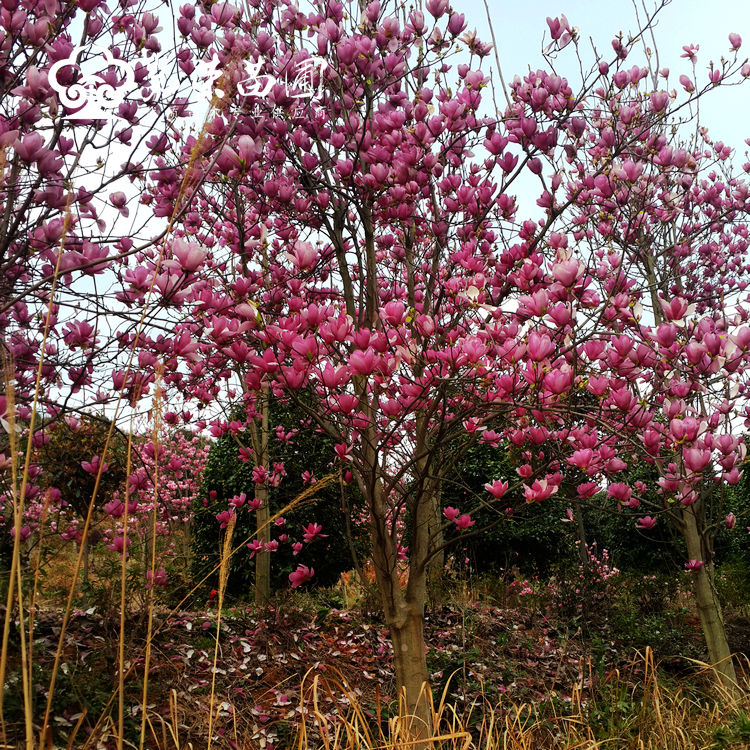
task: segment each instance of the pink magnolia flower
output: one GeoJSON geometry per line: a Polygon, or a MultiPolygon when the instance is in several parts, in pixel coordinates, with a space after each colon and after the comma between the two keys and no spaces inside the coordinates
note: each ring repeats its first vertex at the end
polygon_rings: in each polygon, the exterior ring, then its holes
{"type": "Polygon", "coordinates": [[[322,525],[315,523],[311,523],[306,526],[303,526],[303,539],[305,543],[311,542],[317,538],[325,538],[327,535],[322,534],[322,525]]]}
{"type": "Polygon", "coordinates": [[[553,370],[546,374],[544,378],[544,385],[552,394],[559,395],[571,389],[572,380],[572,371],[568,366],[564,366],[559,369],[553,370]]]}
{"type": "Polygon", "coordinates": [[[120,191],[109,194],[110,201],[114,207],[118,209],[119,213],[126,218],[129,216],[129,210],[127,207],[127,198],[124,192],[120,191]]]}
{"type": "Polygon", "coordinates": [[[230,520],[236,517],[234,511],[228,509],[216,514],[216,518],[220,523],[220,528],[223,529],[227,526],[230,520]]]}
{"type": "Polygon", "coordinates": [[[211,8],[211,18],[220,26],[227,25],[240,11],[234,6],[225,2],[220,2],[214,4],[211,8]]]}
{"type": "Polygon", "coordinates": [[[685,569],[688,571],[695,572],[701,569],[704,565],[704,561],[695,559],[691,559],[690,561],[685,564],[685,569]]]}
{"type": "Polygon", "coordinates": [[[656,112],[662,111],[665,108],[669,101],[669,95],[666,91],[660,90],[660,91],[651,93],[649,97],[651,109],[656,112]]]}
{"type": "Polygon", "coordinates": [[[104,505],[104,509],[105,513],[106,513],[114,518],[118,518],[122,516],[125,510],[125,506],[123,502],[119,499],[115,498],[104,505]]]}
{"type": "Polygon", "coordinates": [[[454,522],[460,530],[465,530],[474,525],[476,523],[471,518],[469,514],[463,514],[453,520],[454,522]]]}
{"type": "Polygon", "coordinates": [[[369,375],[374,371],[377,365],[378,358],[371,346],[364,350],[354,350],[349,357],[349,366],[353,374],[364,375],[369,375]]]}
{"type": "Polygon", "coordinates": [[[291,583],[291,587],[295,588],[312,579],[314,575],[314,569],[301,564],[300,563],[295,571],[289,574],[289,579],[291,583]]]}
{"type": "Polygon", "coordinates": [[[165,587],[168,581],[167,576],[167,572],[163,567],[157,570],[155,576],[150,569],[147,573],[146,571],[147,583],[146,587],[151,589],[152,581],[155,586],[165,587]]]}
{"type": "Polygon", "coordinates": [[[574,451],[573,455],[567,459],[568,462],[585,472],[594,461],[596,456],[593,450],[589,448],[585,448],[574,451]]]}
{"type": "Polygon", "coordinates": [[[255,554],[260,552],[263,548],[263,544],[259,539],[255,539],[246,546],[250,549],[251,553],[250,558],[252,558],[255,554]]]}
{"type": "Polygon", "coordinates": [[[545,479],[537,480],[530,486],[524,484],[524,493],[527,503],[536,502],[541,502],[557,492],[558,486],[550,483],[545,479]]]}
{"type": "Polygon", "coordinates": [[[40,158],[42,154],[47,153],[42,136],[34,132],[24,136],[22,140],[16,140],[13,144],[14,149],[21,159],[27,162],[32,162],[40,158]]]}
{"type": "Polygon", "coordinates": [[[533,361],[540,361],[546,359],[554,350],[555,346],[548,335],[539,333],[535,331],[529,335],[527,347],[528,354],[533,361]]]}
{"type": "Polygon", "coordinates": [[[107,547],[109,549],[119,553],[122,553],[125,546],[129,547],[133,541],[129,536],[127,539],[127,546],[124,542],[124,537],[121,535],[117,535],[107,547]]]}
{"type": "Polygon", "coordinates": [[[744,473],[735,467],[728,472],[724,472],[722,475],[722,479],[731,485],[738,484],[744,473]]]}
{"type": "MultiPolygon", "coordinates": [[[[28,524],[24,524],[20,530],[20,540],[24,541],[31,536],[32,531],[30,526],[28,524]]],[[[15,527],[11,527],[10,531],[11,537],[15,537],[15,527]]]]}
{"type": "Polygon", "coordinates": [[[340,443],[335,445],[334,449],[339,459],[343,462],[349,462],[352,460],[352,456],[350,452],[351,448],[344,443],[340,443]]]}
{"type": "Polygon", "coordinates": [[[440,18],[448,9],[448,0],[428,0],[425,6],[426,10],[436,19],[440,18]]]}
{"type": "Polygon", "coordinates": [[[502,435],[493,430],[484,430],[481,435],[480,442],[481,442],[495,448],[499,447],[502,435]]]}
{"type": "Polygon", "coordinates": [[[267,552],[274,552],[278,550],[279,544],[278,540],[272,540],[265,543],[264,547],[267,552]]]}
{"type": "Polygon", "coordinates": [[[172,248],[172,253],[173,257],[178,263],[181,270],[186,273],[193,273],[204,264],[207,255],[206,251],[201,246],[194,242],[188,242],[181,238],[177,238],[173,241],[172,248]]]}
{"type": "Polygon", "coordinates": [[[742,44],[742,40],[740,35],[734,32],[729,34],[729,39],[732,50],[735,51],[739,50],[742,44]]]}
{"type": "Polygon", "coordinates": [[[584,498],[589,498],[596,494],[599,490],[599,486],[593,482],[588,482],[577,485],[577,493],[579,497],[584,498]]]}
{"type": "Polygon", "coordinates": [[[639,519],[635,527],[641,530],[647,530],[652,528],[657,524],[657,519],[650,516],[646,516],[639,519]]]}
{"type": "Polygon", "coordinates": [[[688,416],[683,419],[675,418],[671,420],[669,424],[670,436],[677,442],[693,442],[697,437],[701,426],[700,422],[693,417],[688,416]]]}
{"type": "Polygon", "coordinates": [[[466,22],[464,14],[452,13],[449,18],[448,27],[449,32],[453,35],[456,36],[462,32],[466,27],[466,22]]]}
{"type": "Polygon", "coordinates": [[[460,515],[460,511],[453,507],[446,507],[443,511],[444,517],[449,520],[454,520],[460,515]]]}
{"type": "Polygon", "coordinates": [[[555,263],[552,267],[552,273],[556,280],[560,282],[563,286],[568,287],[574,284],[584,273],[584,269],[581,263],[576,259],[571,258],[566,260],[555,263]]]}
{"type": "Polygon", "coordinates": [[[688,44],[690,45],[684,45],[682,48],[684,52],[680,57],[689,59],[691,62],[695,62],[697,58],[696,54],[699,49],[699,45],[688,44]]]}
{"type": "MultiPolygon", "coordinates": [[[[91,462],[85,461],[81,462],[81,466],[83,470],[90,474],[95,475],[99,473],[101,461],[100,457],[97,455],[92,458],[91,462]]],[[[101,466],[101,473],[108,471],[108,464],[104,462],[101,466]]]]}
{"type": "Polygon", "coordinates": [[[549,17],[546,18],[546,22],[549,28],[552,39],[557,40],[561,38],[565,33],[570,31],[569,23],[565,15],[561,13],[561,16],[553,18],[549,17]]]}
{"type": "Polygon", "coordinates": [[[246,493],[243,492],[238,495],[236,495],[228,500],[229,505],[230,505],[234,508],[238,509],[242,507],[245,503],[247,498],[246,497],[246,493]]]}
{"type": "Polygon", "coordinates": [[[304,545],[300,542],[296,542],[292,544],[292,549],[294,557],[295,556],[299,554],[302,550],[304,545]]]}
{"type": "Polygon", "coordinates": [[[687,76],[683,74],[684,75],[680,75],[679,80],[684,89],[688,93],[692,93],[695,88],[694,84],[691,79],[687,76]]]}
{"type": "Polygon", "coordinates": [[[632,495],[632,490],[626,483],[611,483],[607,490],[609,496],[621,503],[627,503],[630,499],[632,495]]]}
{"type": "Polygon", "coordinates": [[[468,434],[474,434],[477,430],[482,428],[481,420],[472,417],[466,420],[462,423],[468,434]]]}
{"type": "Polygon", "coordinates": [[[508,483],[498,479],[490,483],[486,483],[484,486],[485,489],[496,498],[501,498],[507,491],[508,487],[508,483]]]}
{"type": "Polygon", "coordinates": [[[725,527],[730,530],[734,528],[736,524],[736,516],[731,512],[725,516],[725,527]]]}
{"type": "Polygon", "coordinates": [[[524,478],[528,478],[532,476],[533,472],[533,468],[530,464],[526,463],[521,465],[517,467],[516,472],[517,470],[518,475],[524,478]]]}
{"type": "Polygon", "coordinates": [[[699,474],[703,472],[707,467],[711,460],[711,451],[706,449],[702,450],[698,448],[685,448],[683,451],[683,460],[686,468],[694,473],[699,474]]]}
{"type": "Polygon", "coordinates": [[[318,253],[312,245],[308,242],[296,241],[293,246],[291,252],[286,253],[286,257],[300,270],[308,270],[312,268],[316,265],[318,258],[318,253]]]}

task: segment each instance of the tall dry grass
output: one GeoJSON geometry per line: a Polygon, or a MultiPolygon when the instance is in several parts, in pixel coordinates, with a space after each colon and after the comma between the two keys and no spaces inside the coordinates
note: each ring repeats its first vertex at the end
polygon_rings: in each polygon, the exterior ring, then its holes
{"type": "MultiPolygon", "coordinates": [[[[483,696],[466,709],[458,709],[448,698],[449,686],[431,703],[435,734],[427,740],[412,741],[405,730],[411,723],[403,705],[364,704],[352,685],[347,684],[343,677],[309,671],[302,681],[296,719],[289,720],[283,736],[290,738],[274,747],[290,750],[405,750],[417,746],[422,750],[593,750],[600,748],[610,750],[746,750],[750,745],[749,693],[746,667],[742,696],[727,691],[710,693],[670,685],[660,677],[650,650],[636,656],[626,670],[613,670],[593,695],[573,684],[568,702],[533,704],[483,696]],[[332,704],[341,709],[331,713],[332,704]]],[[[154,750],[181,750],[208,746],[208,736],[197,742],[207,718],[196,716],[193,709],[178,704],[176,694],[171,696],[169,715],[152,714],[154,750]],[[180,731],[189,728],[194,744],[180,744],[180,731]]],[[[248,717],[235,717],[231,742],[223,745],[234,750],[264,747],[248,717]]]]}
{"type": "MultiPolygon", "coordinates": [[[[584,700],[580,685],[573,685],[568,705],[516,703],[503,698],[477,700],[469,709],[460,711],[447,700],[448,685],[437,703],[432,704],[433,722],[436,732],[429,745],[436,750],[535,750],[572,749],[695,750],[750,746],[750,735],[740,734],[732,745],[731,728],[735,725],[742,726],[750,706],[750,693],[746,667],[743,691],[737,695],[718,686],[712,695],[691,693],[686,688],[668,686],[660,677],[649,648],[644,654],[638,654],[627,670],[611,672],[598,691],[584,700]],[[613,712],[619,713],[612,725],[613,731],[608,737],[600,717],[613,712]],[[728,727],[729,744],[717,744],[717,728],[728,727]]],[[[301,694],[301,714],[292,748],[296,750],[405,750],[416,745],[403,731],[408,724],[402,702],[396,715],[383,721],[381,709],[362,706],[353,690],[344,683],[308,674],[303,682],[301,694]],[[346,697],[347,710],[333,717],[320,707],[331,703],[323,697],[338,699],[346,697]]],[[[708,672],[708,665],[696,665],[708,672]]]]}

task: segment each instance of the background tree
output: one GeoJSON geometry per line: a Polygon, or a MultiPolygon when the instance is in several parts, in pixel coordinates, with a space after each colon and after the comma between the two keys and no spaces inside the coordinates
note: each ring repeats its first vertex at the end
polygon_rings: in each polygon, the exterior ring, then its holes
{"type": "MultiPolygon", "coordinates": [[[[73,539],[84,546],[83,569],[83,581],[88,583],[89,549],[92,539],[81,536],[80,527],[87,516],[105,443],[110,430],[109,420],[102,416],[83,415],[51,423],[47,430],[41,430],[38,436],[37,466],[41,469],[40,482],[41,491],[53,493],[58,500],[53,504],[51,518],[66,538],[73,539]]],[[[127,438],[116,431],[102,468],[96,507],[100,509],[115,495],[124,491],[127,459],[127,438]]],[[[45,502],[40,495],[38,502],[45,502]]],[[[95,536],[101,537],[101,532],[95,536]]]]}
{"type": "Polygon", "coordinates": [[[516,567],[525,573],[545,574],[572,553],[572,529],[559,521],[565,516],[568,506],[565,498],[556,494],[542,505],[526,503],[521,488],[503,495],[503,503],[480,507],[487,498],[486,485],[498,477],[513,477],[516,463],[508,446],[496,448],[486,444],[475,444],[453,465],[449,473],[450,479],[444,482],[442,498],[444,507],[473,508],[471,515],[481,533],[464,535],[454,524],[446,527],[447,539],[460,543],[455,553],[458,559],[465,554],[477,571],[493,570],[498,571],[516,567]]]}
{"type": "MultiPolygon", "coordinates": [[[[561,205],[572,206],[566,226],[577,243],[575,257],[561,246],[557,258],[597,279],[598,315],[570,330],[578,342],[574,374],[578,386],[597,396],[598,406],[581,415],[589,433],[571,430],[581,445],[566,461],[591,476],[603,474],[609,478],[608,492],[614,503],[634,508],[643,505],[654,512],[638,520],[639,529],[649,529],[662,518],[681,533],[710,659],[730,687],[736,680],[713,578],[713,539],[724,518],[721,508],[726,486],[738,483],[745,447],[732,421],[744,412],[748,336],[743,291],[746,285],[748,185],[730,171],[730,150],[697,126],[693,137],[681,142],[675,116],[689,122],[697,117],[687,105],[669,107],[677,95],[660,88],[669,73],[644,66],[614,71],[600,64],[601,82],[592,95],[601,103],[568,124],[582,147],[567,149],[561,205]],[[617,476],[632,461],[652,463],[658,474],[658,503],[651,505],[643,482],[632,487],[617,476]]],[[[680,85],[690,97],[699,95],[739,71],[745,77],[750,69],[738,53],[742,41],[730,35],[731,57],[709,67],[708,79],[700,90],[696,75],[696,48],[685,47],[685,56],[693,65],[692,76],[680,75],[680,85]]],[[[535,98],[544,82],[538,74],[514,82],[514,105],[519,124],[541,112],[535,98]]],[[[533,300],[534,315],[546,304],[541,297],[533,300]]],[[[559,209],[552,196],[551,214],[559,209]]]]}

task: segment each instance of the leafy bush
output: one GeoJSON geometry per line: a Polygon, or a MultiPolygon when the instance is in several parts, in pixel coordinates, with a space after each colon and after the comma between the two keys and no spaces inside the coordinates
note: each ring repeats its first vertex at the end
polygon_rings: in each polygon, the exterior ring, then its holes
{"type": "Polygon", "coordinates": [[[722,605],[731,609],[744,609],[750,605],[750,571],[745,561],[732,559],[717,566],[715,578],[715,583],[722,605]]]}
{"type": "MultiPolygon", "coordinates": [[[[354,567],[346,532],[346,520],[342,506],[342,491],[350,515],[355,515],[361,505],[358,493],[353,483],[341,485],[337,481],[315,493],[316,502],[284,515],[284,524],[272,526],[272,538],[277,539],[287,534],[271,557],[272,589],[289,586],[288,576],[300,563],[315,569],[313,584],[329,587],[337,581],[341,573],[354,567]],[[292,543],[301,540],[303,526],[313,522],[321,525],[326,536],[305,545],[297,556],[293,552],[292,543]]],[[[203,477],[201,492],[195,506],[192,534],[193,576],[198,580],[218,563],[222,535],[217,514],[228,509],[227,499],[244,492],[251,499],[254,495],[253,464],[239,460],[237,444],[232,434],[226,434],[212,444],[203,477]]],[[[319,479],[335,470],[334,441],[309,426],[300,426],[302,413],[276,401],[272,403],[271,425],[281,424],[287,430],[300,429],[291,442],[271,440],[272,462],[283,462],[287,476],[269,492],[271,513],[275,514],[308,487],[300,476],[307,471],[319,479]]],[[[245,598],[249,597],[254,578],[254,558],[246,547],[233,555],[227,587],[228,594],[245,598]]],[[[256,528],[255,513],[243,509],[238,510],[233,542],[235,547],[244,540],[252,538],[256,528]]],[[[359,555],[367,554],[366,530],[352,522],[352,532],[359,555]]],[[[215,574],[207,584],[216,587],[215,574]]]]}
{"type": "Polygon", "coordinates": [[[456,539],[455,557],[460,560],[466,557],[477,570],[518,568],[525,573],[546,572],[562,558],[571,553],[572,538],[570,528],[559,520],[565,513],[566,503],[564,499],[553,496],[541,504],[526,504],[519,492],[510,493],[488,507],[472,510],[477,506],[492,499],[483,485],[500,477],[512,483],[517,477],[514,460],[507,446],[496,448],[478,443],[468,449],[451,469],[449,480],[443,483],[442,503],[445,507],[453,506],[470,513],[478,529],[495,523],[486,533],[462,541],[456,528],[447,529],[446,540],[456,539]]]}
{"type": "Polygon", "coordinates": [[[614,600],[620,571],[611,564],[609,554],[606,549],[599,550],[595,542],[586,548],[586,562],[580,562],[576,568],[569,566],[560,566],[553,602],[560,615],[585,627],[600,623],[608,618],[611,604],[614,600]]]}

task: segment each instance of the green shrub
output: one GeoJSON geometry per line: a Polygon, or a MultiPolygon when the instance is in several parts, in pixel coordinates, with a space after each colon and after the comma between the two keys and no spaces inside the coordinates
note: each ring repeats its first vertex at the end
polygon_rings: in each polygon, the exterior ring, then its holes
{"type": "MultiPolygon", "coordinates": [[[[342,495],[351,516],[359,512],[361,501],[354,483],[341,485],[337,481],[315,493],[316,503],[285,514],[283,526],[272,525],[272,540],[285,533],[290,537],[271,556],[272,589],[289,587],[288,575],[301,563],[315,569],[314,585],[329,586],[337,581],[341,573],[354,567],[346,530],[346,519],[342,505],[342,495]],[[293,555],[292,542],[303,540],[302,526],[313,522],[320,524],[326,536],[305,545],[298,555],[293,555]]],[[[254,497],[253,465],[239,459],[237,442],[232,434],[226,434],[212,444],[202,480],[202,490],[195,504],[192,533],[193,577],[199,580],[219,562],[222,535],[216,515],[228,508],[227,499],[244,492],[250,498],[254,497]]],[[[293,429],[301,430],[289,444],[270,438],[271,462],[283,462],[287,475],[276,488],[270,488],[269,499],[272,514],[283,508],[309,486],[302,481],[302,472],[310,472],[318,479],[336,470],[334,441],[310,426],[300,427],[302,414],[288,405],[273,401],[270,422],[273,428],[280,423],[287,432],[293,429]]],[[[232,558],[226,592],[231,596],[250,599],[254,578],[254,559],[244,546],[232,558]]],[[[256,528],[255,513],[243,508],[238,511],[233,540],[234,546],[253,537],[256,528]]],[[[367,531],[353,522],[351,528],[358,554],[365,555],[367,550],[367,531]]],[[[216,587],[216,573],[207,583],[207,587],[216,587]]]]}
{"type": "Polygon", "coordinates": [[[512,456],[508,447],[494,448],[488,445],[476,444],[469,448],[452,467],[448,479],[443,482],[442,499],[443,507],[458,507],[462,513],[470,512],[477,528],[495,524],[483,534],[461,541],[461,532],[454,528],[448,528],[445,539],[457,541],[451,552],[459,562],[467,557],[471,565],[477,570],[517,568],[525,573],[548,572],[561,558],[571,554],[573,539],[569,525],[560,522],[567,506],[566,501],[554,495],[542,504],[527,504],[519,491],[510,493],[487,507],[473,509],[493,499],[483,485],[500,477],[511,484],[517,479],[515,467],[519,462],[512,456]]]}

